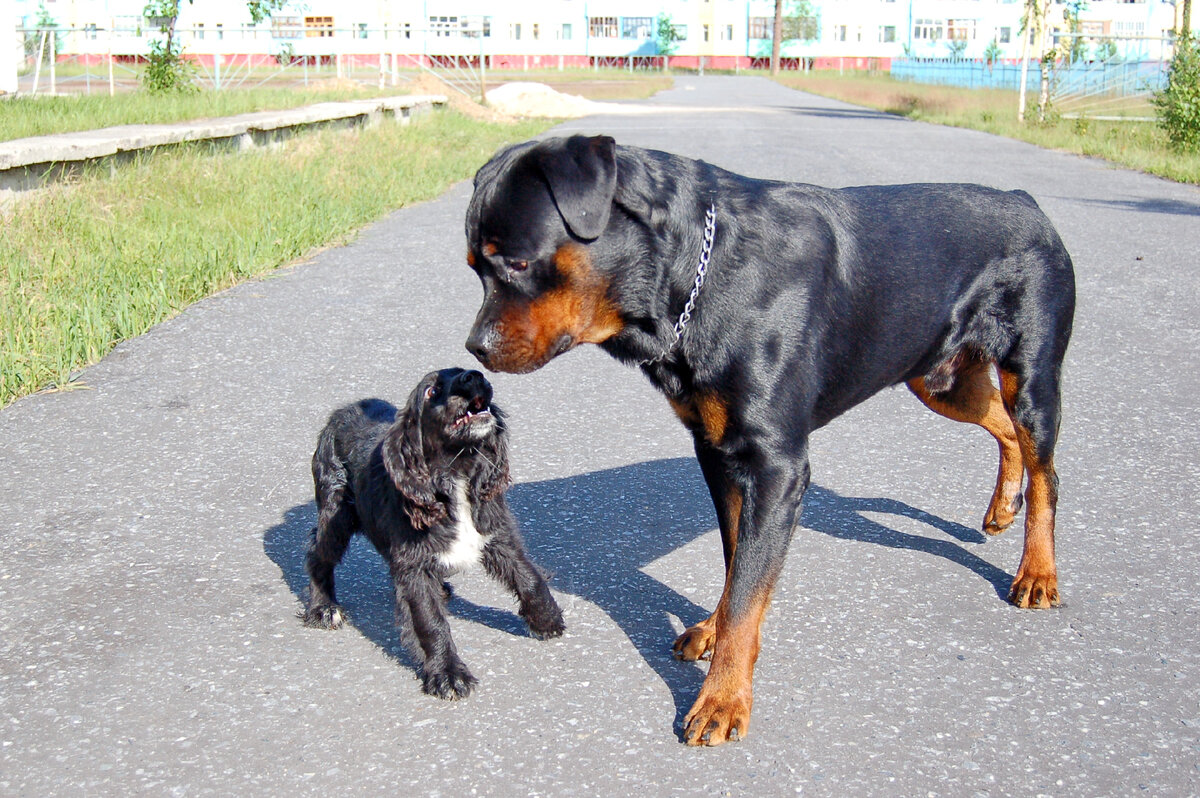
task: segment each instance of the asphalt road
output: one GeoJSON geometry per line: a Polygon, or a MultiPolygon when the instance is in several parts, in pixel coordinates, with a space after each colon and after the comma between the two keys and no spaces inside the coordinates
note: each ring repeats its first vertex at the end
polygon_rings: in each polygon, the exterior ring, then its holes
{"type": "Polygon", "coordinates": [[[360,539],[339,569],[339,591],[354,624],[336,633],[304,628],[296,616],[304,583],[301,554],[315,514],[308,465],[317,432],[331,408],[372,394],[400,402],[425,370],[472,362],[462,345],[482,291],[464,262],[462,223],[469,185],[390,216],[348,245],[198,304],[82,373],[86,389],[26,398],[0,414],[0,795],[717,795],[1193,795],[1200,792],[1200,470],[1197,254],[1200,249],[1200,191],[984,134],[917,123],[783,89],[761,78],[686,78],[651,102],[674,110],[573,120],[556,131],[608,132],[623,142],[671,150],[754,175],[833,185],[918,181],[968,181],[1031,191],[1061,231],[1078,268],[1079,302],[1065,380],[1058,547],[1062,609],[1019,612],[1002,599],[1021,555],[1019,532],[986,541],[977,530],[994,482],[995,444],[985,432],[936,417],[902,389],[886,391],[813,437],[813,488],[766,626],[749,738],[714,750],[685,749],[677,733],[705,668],[672,660],[671,638],[713,608],[722,586],[719,535],[686,434],[642,377],[593,348],[572,352],[532,376],[495,376],[497,398],[511,413],[515,486],[510,495],[534,558],[549,570],[570,631],[549,643],[527,637],[508,597],[479,572],[457,576],[452,625],[461,653],[483,683],[475,695],[451,705],[424,696],[394,630],[386,569],[360,539]]]}

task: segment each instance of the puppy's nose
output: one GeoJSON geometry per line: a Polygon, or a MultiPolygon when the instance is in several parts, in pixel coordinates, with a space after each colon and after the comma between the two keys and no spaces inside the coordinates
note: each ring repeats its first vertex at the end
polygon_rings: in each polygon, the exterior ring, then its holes
{"type": "Polygon", "coordinates": [[[451,389],[454,394],[463,398],[470,402],[475,409],[482,409],[491,403],[492,396],[492,387],[480,371],[471,370],[460,373],[454,380],[451,389]]]}

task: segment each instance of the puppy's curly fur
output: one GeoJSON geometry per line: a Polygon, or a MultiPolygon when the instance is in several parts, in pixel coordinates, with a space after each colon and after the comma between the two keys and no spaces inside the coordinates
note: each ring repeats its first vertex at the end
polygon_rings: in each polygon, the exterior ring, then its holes
{"type": "Polygon", "coordinates": [[[450,592],[442,580],[463,567],[478,564],[517,595],[520,614],[535,637],[550,638],[564,633],[563,617],[541,574],[529,560],[504,496],[508,481],[507,434],[502,411],[492,403],[492,388],[480,372],[451,368],[427,374],[414,389],[402,411],[379,399],[366,399],[335,411],[320,436],[312,464],[318,515],[305,562],[311,585],[303,620],[307,625],[335,630],[346,618],[336,601],[333,575],[355,531],[365,534],[388,564],[394,583],[397,619],[404,643],[421,665],[424,692],[445,699],[465,698],[478,682],[457,654],[444,610],[450,592]]]}

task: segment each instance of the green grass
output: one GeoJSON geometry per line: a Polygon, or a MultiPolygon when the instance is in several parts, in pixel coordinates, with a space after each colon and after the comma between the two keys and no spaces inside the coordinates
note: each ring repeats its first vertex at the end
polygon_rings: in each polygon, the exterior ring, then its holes
{"type": "Polygon", "coordinates": [[[140,334],[205,296],[269,271],[315,248],[343,241],[356,230],[393,209],[437,196],[451,183],[468,177],[503,143],[530,138],[550,125],[545,121],[499,124],[477,122],[449,110],[428,114],[408,126],[387,123],[363,130],[321,132],[291,140],[284,147],[243,153],[215,153],[195,145],[144,158],[107,176],[87,177],[73,185],[49,188],[0,212],[6,234],[0,237],[0,406],[47,386],[66,386],[73,371],[104,356],[116,343],[140,334]]]}
{"type": "Polygon", "coordinates": [[[924,121],[979,130],[1028,142],[1043,147],[1102,158],[1116,164],[1154,174],[1179,182],[1200,183],[1200,154],[1182,155],[1170,150],[1165,134],[1152,122],[1113,122],[1088,119],[1061,119],[1052,114],[1047,123],[1036,122],[1036,94],[1029,95],[1025,124],[1017,121],[1018,96],[1016,91],[970,89],[903,82],[884,76],[812,74],[781,76],[779,81],[790,87],[924,121]]]}
{"type": "Polygon", "coordinates": [[[26,137],[130,124],[166,123],[192,119],[225,116],[264,110],[281,110],[315,103],[408,93],[402,86],[384,91],[344,87],[333,90],[264,89],[229,91],[208,91],[177,95],[153,95],[140,91],[109,97],[107,93],[90,95],[18,96],[0,103],[0,141],[26,137]]]}

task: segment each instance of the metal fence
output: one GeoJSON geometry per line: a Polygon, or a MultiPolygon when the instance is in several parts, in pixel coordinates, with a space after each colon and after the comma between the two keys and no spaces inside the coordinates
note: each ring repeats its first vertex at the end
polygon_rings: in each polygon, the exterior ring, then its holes
{"type": "MultiPolygon", "coordinates": [[[[1050,103],[1060,115],[1102,118],[1142,119],[1150,96],[1165,87],[1169,61],[1165,60],[1054,62],[1050,75],[1050,103]]],[[[980,60],[950,59],[893,59],[890,73],[896,79],[931,84],[978,88],[1020,90],[1022,69],[1020,63],[990,63],[980,60]]],[[[1027,92],[1039,92],[1041,79],[1040,63],[1032,61],[1027,71],[1027,92]]]]}
{"type": "MultiPolygon", "coordinates": [[[[183,57],[196,71],[195,83],[202,88],[220,90],[270,85],[291,87],[345,81],[381,88],[399,85],[421,71],[431,72],[466,95],[479,95],[487,60],[482,53],[482,37],[470,35],[472,31],[455,31],[453,36],[422,30],[320,29],[317,36],[303,29],[255,29],[215,30],[199,28],[176,28],[173,35],[183,49],[183,57]]],[[[24,53],[18,72],[18,91],[23,94],[116,92],[137,89],[153,41],[163,35],[150,27],[109,29],[90,28],[18,28],[18,53],[24,53]]]]}

